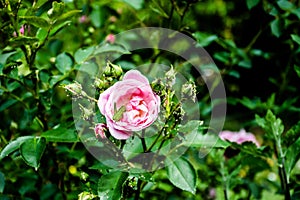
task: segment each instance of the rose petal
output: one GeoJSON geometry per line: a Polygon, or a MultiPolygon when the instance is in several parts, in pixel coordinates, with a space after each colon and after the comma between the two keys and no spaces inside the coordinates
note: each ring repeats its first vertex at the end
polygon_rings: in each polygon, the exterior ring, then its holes
{"type": "Polygon", "coordinates": [[[147,85],[149,85],[148,79],[144,76],[137,70],[131,70],[127,72],[124,76],[123,80],[132,79],[136,81],[139,81],[147,85]]]}
{"type": "Polygon", "coordinates": [[[110,120],[108,120],[107,123],[108,128],[110,133],[114,138],[122,140],[123,139],[128,139],[131,135],[132,133],[131,132],[119,130],[114,128],[114,125],[112,121],[110,120]]]}

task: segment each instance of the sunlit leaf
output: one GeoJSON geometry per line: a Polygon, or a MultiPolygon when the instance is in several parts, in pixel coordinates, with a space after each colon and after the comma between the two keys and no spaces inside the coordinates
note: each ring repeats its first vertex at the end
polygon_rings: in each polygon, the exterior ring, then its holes
{"type": "Polygon", "coordinates": [[[137,10],[141,9],[143,7],[144,1],[145,0],[122,0],[125,2],[130,5],[137,10]]]}
{"type": "Polygon", "coordinates": [[[65,7],[63,2],[58,3],[58,1],[57,3],[56,1],[52,3],[52,7],[47,13],[49,17],[49,18],[53,18],[51,19],[59,17],[61,14],[62,16],[63,10],[64,12],[64,7],[65,7]]]}
{"type": "Polygon", "coordinates": [[[46,147],[46,142],[45,138],[41,137],[37,138],[33,138],[22,143],[20,147],[20,152],[23,159],[29,166],[33,167],[37,170],[40,164],[40,160],[43,154],[46,147]]]}
{"type": "Polygon", "coordinates": [[[168,164],[167,168],[168,176],[169,179],[172,184],[177,187],[183,190],[188,191],[194,194],[195,194],[196,190],[196,172],[194,168],[190,163],[189,161],[183,158],[179,158],[174,161],[168,161],[172,164],[168,164]]]}
{"type": "Polygon", "coordinates": [[[22,16],[19,18],[23,19],[28,23],[38,28],[43,28],[47,29],[49,26],[49,22],[45,19],[41,17],[33,16],[22,16]]]}
{"type": "Polygon", "coordinates": [[[46,39],[48,31],[47,30],[43,28],[39,28],[36,34],[36,36],[40,41],[44,41],[46,39]]]}
{"type": "Polygon", "coordinates": [[[47,131],[42,133],[41,136],[42,137],[46,138],[47,141],[52,142],[72,142],[70,143],[77,142],[78,140],[78,138],[76,134],[73,129],[68,129],[61,127],[58,128],[50,130],[47,131]]]}
{"type": "Polygon", "coordinates": [[[56,34],[61,30],[67,26],[70,25],[71,21],[67,20],[57,25],[54,25],[56,26],[52,28],[49,35],[52,36],[56,34]]]}
{"type": "Polygon", "coordinates": [[[81,10],[72,10],[63,14],[59,17],[58,17],[56,21],[54,22],[53,27],[55,27],[66,21],[71,19],[73,17],[82,12],[81,10]]]}
{"type": "Polygon", "coordinates": [[[17,46],[21,46],[25,44],[31,44],[35,42],[38,42],[39,41],[38,38],[32,37],[22,36],[18,36],[20,37],[12,38],[11,37],[10,41],[13,45],[17,46]]]}
{"type": "Polygon", "coordinates": [[[34,136],[21,136],[23,137],[18,137],[18,138],[8,143],[1,151],[0,156],[0,160],[7,156],[11,153],[17,150],[18,148],[19,150],[20,145],[26,141],[30,140],[34,138],[34,136]]]}

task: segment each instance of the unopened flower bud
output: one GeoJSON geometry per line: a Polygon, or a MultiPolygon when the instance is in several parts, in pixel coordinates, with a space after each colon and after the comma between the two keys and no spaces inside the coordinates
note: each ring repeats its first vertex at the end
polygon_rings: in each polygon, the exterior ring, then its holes
{"type": "Polygon", "coordinates": [[[111,65],[113,68],[113,72],[116,77],[120,77],[123,73],[123,72],[122,68],[118,65],[111,64],[111,65]]]}
{"type": "Polygon", "coordinates": [[[97,123],[94,129],[95,134],[96,138],[102,138],[102,139],[106,138],[105,133],[107,131],[107,127],[106,124],[103,123],[99,123],[98,125],[97,123]]]}
{"type": "Polygon", "coordinates": [[[151,84],[152,90],[158,95],[162,97],[165,96],[166,92],[165,86],[164,85],[161,79],[155,79],[151,84]]]}
{"type": "Polygon", "coordinates": [[[174,85],[176,80],[176,76],[177,72],[175,71],[173,67],[172,66],[168,72],[167,70],[165,77],[166,75],[166,84],[168,88],[170,88],[174,85]]]}
{"type": "Polygon", "coordinates": [[[182,98],[188,99],[192,99],[193,102],[197,101],[196,100],[196,87],[194,83],[192,82],[185,82],[187,83],[183,84],[181,91],[182,98]]]}
{"type": "Polygon", "coordinates": [[[108,34],[105,39],[106,42],[113,44],[115,41],[115,35],[111,34],[108,34]]]}
{"type": "Polygon", "coordinates": [[[114,77],[119,78],[123,73],[123,72],[122,68],[118,65],[113,64],[109,61],[108,61],[103,73],[106,77],[114,77]]]}

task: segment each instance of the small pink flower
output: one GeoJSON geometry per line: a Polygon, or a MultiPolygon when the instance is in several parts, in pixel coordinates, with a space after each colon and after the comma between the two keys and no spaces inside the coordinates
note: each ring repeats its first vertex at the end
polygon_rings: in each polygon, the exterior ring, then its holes
{"type": "Polygon", "coordinates": [[[107,126],[112,136],[118,139],[127,139],[131,136],[133,131],[139,131],[145,128],[150,126],[156,119],[160,110],[160,97],[153,92],[148,81],[146,77],[142,75],[139,71],[135,70],[129,70],[124,76],[123,80],[116,83],[101,94],[98,101],[98,106],[101,112],[106,118],[107,126]]]}
{"type": "Polygon", "coordinates": [[[214,188],[210,188],[209,191],[208,198],[211,199],[215,199],[216,197],[216,189],[214,188]]]}
{"type": "Polygon", "coordinates": [[[86,15],[82,15],[79,19],[79,21],[78,19],[79,23],[84,23],[88,22],[88,17],[86,15]]]}
{"type": "Polygon", "coordinates": [[[234,142],[238,144],[241,144],[245,142],[250,142],[254,143],[258,148],[260,145],[255,137],[252,133],[248,133],[243,129],[238,132],[226,131],[224,131],[220,132],[219,137],[223,140],[227,140],[231,142],[234,142]]]}
{"type": "Polygon", "coordinates": [[[115,35],[111,34],[108,34],[105,39],[105,41],[111,43],[112,45],[115,41],[115,35]]]}
{"type": "Polygon", "coordinates": [[[22,25],[20,29],[19,30],[20,34],[23,35],[25,34],[25,25],[22,25]]]}
{"type": "Polygon", "coordinates": [[[106,124],[100,123],[98,125],[97,123],[94,129],[94,133],[95,131],[96,138],[102,138],[102,139],[106,138],[105,133],[105,129],[107,128],[106,124]]]}

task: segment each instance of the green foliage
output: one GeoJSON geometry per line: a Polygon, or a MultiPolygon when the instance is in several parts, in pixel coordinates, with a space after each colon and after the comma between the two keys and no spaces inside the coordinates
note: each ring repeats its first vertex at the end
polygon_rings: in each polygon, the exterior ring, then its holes
{"type": "MultiPolygon", "coordinates": [[[[300,63],[299,2],[286,0],[206,1],[189,0],[149,1],[141,0],[111,1],[107,0],[95,1],[18,1],[2,0],[0,4],[0,97],[0,169],[0,199],[150,199],[250,199],[287,198],[288,190],[294,199],[299,198],[299,188],[300,130],[299,120],[300,114],[299,93],[300,63]],[[196,82],[197,104],[201,121],[189,119],[186,123],[178,125],[173,118],[163,124],[156,124],[150,135],[142,139],[143,133],[139,133],[125,142],[113,141],[118,148],[122,148],[128,166],[136,165],[135,161],[140,153],[160,151],[156,156],[167,152],[169,163],[168,167],[149,172],[134,170],[127,172],[115,171],[91,156],[88,150],[104,147],[104,143],[96,139],[93,134],[87,134],[82,137],[94,144],[87,150],[80,139],[82,133],[77,134],[74,122],[72,99],[65,88],[71,84],[79,90],[73,98],[79,101],[86,98],[88,103],[97,107],[95,101],[100,93],[121,78],[123,72],[149,63],[158,63],[168,66],[174,66],[174,70],[187,76],[190,82],[196,82]],[[221,140],[209,124],[213,107],[206,85],[212,83],[215,75],[205,65],[208,58],[201,60],[202,77],[185,61],[167,52],[158,50],[146,50],[128,51],[127,42],[137,40],[136,36],[129,35],[123,40],[110,41],[106,38],[109,34],[116,35],[130,29],[141,27],[158,27],[169,28],[185,34],[194,39],[196,48],[204,48],[212,57],[223,78],[227,95],[228,111],[224,129],[233,130],[244,128],[253,131],[262,146],[257,147],[252,143],[239,144],[221,140]],[[113,60],[121,69],[116,70],[113,80],[102,79],[93,85],[97,90],[94,96],[74,82],[76,75],[86,73],[94,77],[105,70],[107,60],[113,60]],[[182,156],[173,160],[174,152],[183,152],[182,156]],[[158,137],[153,133],[163,126],[158,137]]],[[[167,106],[161,112],[170,116],[177,104],[168,102],[179,102],[175,94],[158,84],[153,84],[155,92],[159,93],[167,106]]],[[[80,108],[85,113],[74,117],[84,118],[86,123],[93,121],[94,113],[100,122],[106,122],[97,109],[91,111],[86,103],[82,103],[80,108]]],[[[177,42],[171,45],[177,53],[186,47],[184,42],[177,42]]],[[[114,117],[117,121],[125,110],[121,106],[114,117]]],[[[155,45],[160,35],[149,39],[155,45]]],[[[93,126],[85,128],[92,133],[93,126]]],[[[95,80],[81,80],[91,83],[95,80]]],[[[156,71],[153,76],[162,74],[156,71]]]]}

